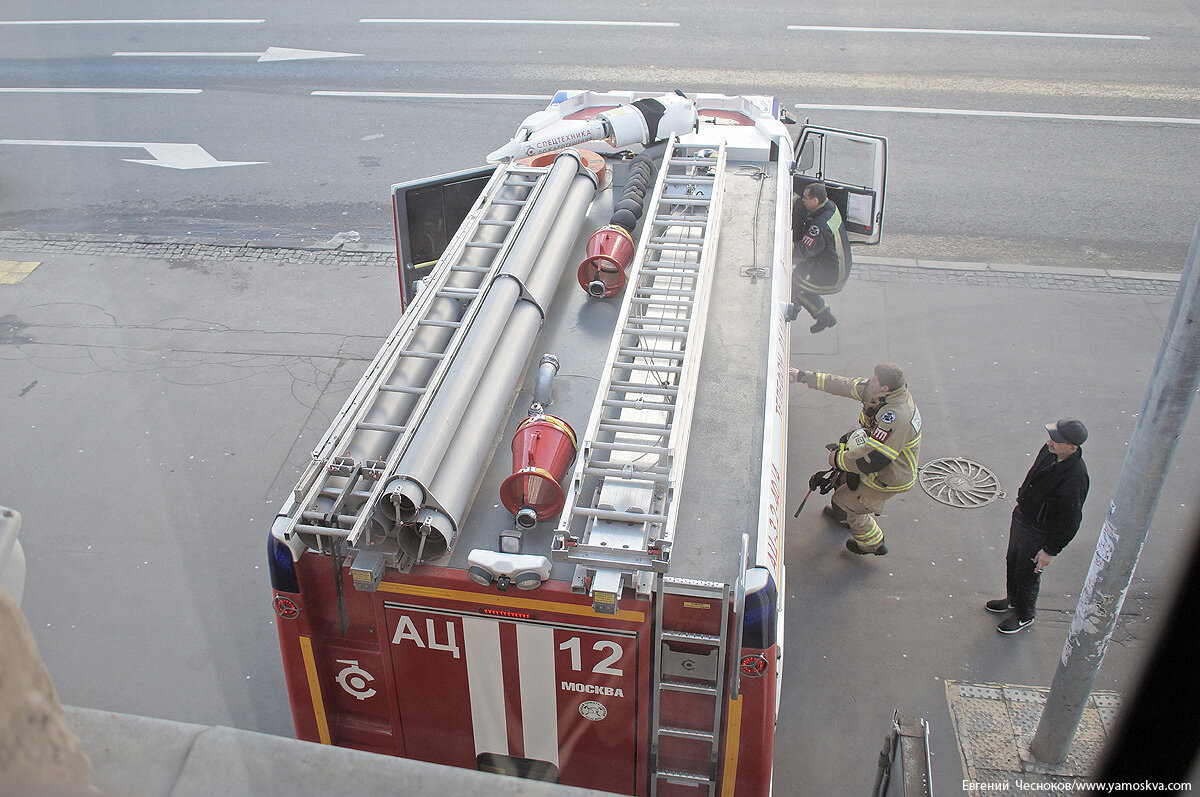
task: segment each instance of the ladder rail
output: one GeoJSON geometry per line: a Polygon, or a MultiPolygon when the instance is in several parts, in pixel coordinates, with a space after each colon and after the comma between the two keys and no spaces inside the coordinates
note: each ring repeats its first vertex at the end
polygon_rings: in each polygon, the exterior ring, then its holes
{"type": "MultiPolygon", "coordinates": [[[[655,594],[655,621],[653,639],[652,704],[651,708],[650,795],[656,797],[660,778],[669,782],[683,780],[695,786],[707,786],[710,797],[715,797],[719,782],[721,734],[727,699],[724,693],[725,677],[729,661],[729,618],[727,613],[730,591],[728,585],[711,582],[699,582],[662,576],[657,579],[655,594]],[[710,598],[720,601],[721,613],[719,637],[671,630],[665,627],[664,606],[666,594],[710,598]],[[672,682],[663,678],[663,647],[668,640],[712,648],[717,654],[715,675],[711,683],[672,682]],[[681,692],[706,695],[712,699],[713,716],[710,729],[665,727],[661,720],[663,692],[681,692]],[[708,772],[702,773],[664,769],[659,764],[660,738],[665,736],[711,742],[708,772]]],[[[748,546],[748,535],[743,535],[743,544],[748,546]]],[[[741,619],[734,616],[735,626],[741,619]]]]}
{"type": "MultiPolygon", "coordinates": [[[[582,539],[597,529],[597,520],[607,519],[582,501],[585,477],[598,475],[592,461],[596,452],[610,452],[604,485],[647,485],[645,478],[625,480],[613,470],[621,453],[653,458],[652,467],[666,466],[665,481],[658,478],[643,520],[640,550],[628,550],[626,570],[665,570],[680,509],[676,498],[682,485],[688,444],[719,235],[726,156],[724,142],[716,150],[715,159],[675,155],[681,149],[702,149],[697,145],[682,147],[673,135],[666,150],[646,217],[654,219],[643,231],[628,281],[629,286],[606,361],[606,378],[596,396],[554,540],[555,559],[612,568],[620,555],[595,556],[597,549],[571,534],[576,519],[583,518],[582,539]],[[704,200],[688,194],[671,195],[670,189],[697,183],[713,193],[704,200]],[[713,168],[712,176],[671,173],[679,165],[713,168]],[[630,401],[626,395],[664,395],[662,402],[630,401]],[[673,230],[672,219],[686,208],[689,225],[673,230]],[[665,419],[648,421],[646,413],[663,413],[665,419]],[[657,319],[645,311],[659,307],[657,319]],[[696,207],[704,208],[704,216],[696,214],[696,207]]],[[[612,517],[623,522],[637,522],[629,517],[612,517]]]]}
{"type": "MultiPolygon", "coordinates": [[[[500,266],[535,198],[544,184],[548,168],[522,166],[497,169],[477,202],[448,244],[425,289],[421,291],[399,321],[348,398],[313,453],[312,458],[296,488],[296,498],[304,491],[304,499],[297,502],[284,533],[285,540],[290,538],[300,525],[305,525],[301,517],[321,498],[330,477],[337,475],[325,471],[336,451],[345,450],[358,432],[380,393],[385,392],[385,381],[394,373],[412,341],[441,293],[480,227],[489,206],[500,203],[496,195],[515,186],[506,182],[514,174],[530,177],[528,193],[521,203],[512,225],[499,228],[505,230],[502,241],[480,279],[480,288],[469,303],[446,344],[446,348],[409,413],[386,461],[398,460],[397,449],[405,448],[415,429],[414,419],[427,408],[432,393],[436,389],[480,304],[491,274],[500,266]]],[[[385,480],[377,477],[369,496],[355,512],[355,522],[348,536],[342,528],[330,529],[332,536],[347,538],[352,545],[357,542],[368,514],[364,509],[374,505],[385,480]]],[[[405,389],[394,392],[418,392],[405,389]]],[[[503,201],[506,206],[516,201],[503,201]]]]}
{"type": "MultiPolygon", "coordinates": [[[[545,183],[551,167],[511,167],[496,170],[505,174],[505,180],[500,183],[500,188],[515,187],[506,179],[514,174],[536,176],[511,226],[507,227],[501,246],[495,253],[486,272],[479,282],[479,288],[462,315],[441,359],[431,375],[422,394],[406,419],[406,430],[393,445],[382,469],[382,476],[376,480],[369,498],[360,505],[355,522],[347,539],[351,546],[357,545],[370,520],[372,511],[381,498],[390,477],[394,473],[429,409],[436,393],[442,383],[483,304],[483,300],[516,240],[523,225],[545,183]]],[[[471,242],[464,240],[464,250],[471,242]]]]}

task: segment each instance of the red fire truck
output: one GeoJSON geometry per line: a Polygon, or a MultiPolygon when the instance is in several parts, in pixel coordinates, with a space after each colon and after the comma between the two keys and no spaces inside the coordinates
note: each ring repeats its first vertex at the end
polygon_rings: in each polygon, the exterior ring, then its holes
{"type": "Polygon", "coordinates": [[[878,242],[882,220],[886,141],[878,137],[804,125],[793,139],[790,119],[772,97],[564,91],[526,120],[486,167],[393,187],[403,314],[318,446],[269,534],[269,559],[284,670],[298,738],[444,764],[635,795],[768,795],[783,649],[785,445],[786,431],[792,193],[815,179],[825,182],[855,239],[878,242]],[[825,168],[836,159],[851,170],[841,180],[825,168]]]}

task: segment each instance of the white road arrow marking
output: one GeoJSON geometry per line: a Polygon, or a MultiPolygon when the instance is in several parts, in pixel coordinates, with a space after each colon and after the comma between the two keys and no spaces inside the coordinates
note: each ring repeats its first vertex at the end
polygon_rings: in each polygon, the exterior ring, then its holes
{"type": "Polygon", "coordinates": [[[311,50],[271,46],[263,52],[189,52],[172,51],[114,52],[113,57],[186,57],[207,58],[230,57],[253,57],[259,62],[302,60],[355,57],[363,57],[363,54],[311,50]]]}
{"type": "Polygon", "coordinates": [[[68,147],[117,148],[138,148],[146,150],[151,157],[147,159],[122,159],[128,162],[185,170],[248,165],[260,165],[268,162],[219,161],[197,143],[130,142],[47,140],[20,140],[0,139],[0,145],[55,146],[68,147]]]}

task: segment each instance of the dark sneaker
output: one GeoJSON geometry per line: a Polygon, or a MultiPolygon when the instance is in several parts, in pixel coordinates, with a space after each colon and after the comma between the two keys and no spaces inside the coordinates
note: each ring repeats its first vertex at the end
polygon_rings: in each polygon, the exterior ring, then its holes
{"type": "Polygon", "coordinates": [[[985,603],[986,610],[993,613],[1003,614],[1011,611],[1015,608],[1007,598],[1005,599],[998,599],[990,600],[985,603]]]}
{"type": "Polygon", "coordinates": [[[875,548],[870,550],[862,548],[853,538],[846,540],[846,548],[853,553],[860,555],[872,555],[881,556],[886,555],[889,551],[886,545],[882,543],[875,548]]]}
{"type": "Polygon", "coordinates": [[[1035,618],[1020,619],[1014,613],[997,625],[997,629],[1000,633],[1009,634],[1014,634],[1031,624],[1035,618]]]}
{"type": "Polygon", "coordinates": [[[836,319],[831,312],[828,307],[822,310],[814,317],[815,323],[810,326],[810,333],[818,333],[837,324],[836,319]]]}
{"type": "Polygon", "coordinates": [[[794,303],[790,303],[787,307],[784,312],[785,321],[789,323],[793,322],[798,318],[799,310],[798,306],[794,303]]]}

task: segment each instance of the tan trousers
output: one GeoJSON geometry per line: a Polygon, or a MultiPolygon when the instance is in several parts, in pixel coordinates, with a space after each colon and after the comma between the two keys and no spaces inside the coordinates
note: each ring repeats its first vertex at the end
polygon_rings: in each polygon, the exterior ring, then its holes
{"type": "Polygon", "coordinates": [[[836,488],[831,499],[832,503],[846,512],[846,522],[854,539],[863,550],[872,551],[878,548],[884,541],[883,531],[875,521],[874,515],[882,513],[884,502],[892,495],[861,485],[855,490],[851,490],[847,485],[843,484],[836,488]]]}

